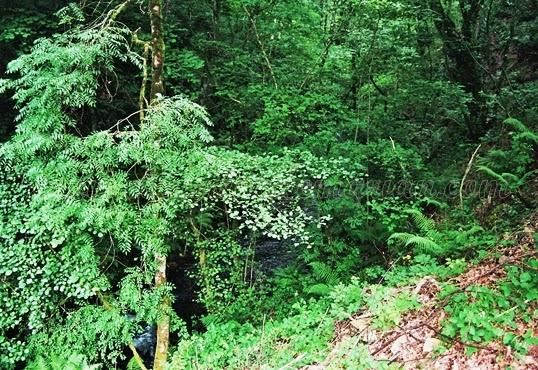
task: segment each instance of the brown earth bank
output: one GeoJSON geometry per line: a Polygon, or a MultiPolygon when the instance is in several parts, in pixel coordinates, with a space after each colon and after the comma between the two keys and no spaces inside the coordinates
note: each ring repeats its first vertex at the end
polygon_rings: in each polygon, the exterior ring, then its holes
{"type": "MultiPolygon", "coordinates": [[[[396,327],[384,332],[379,331],[371,324],[375,316],[367,310],[361,310],[348,319],[337,322],[331,352],[323,362],[305,367],[302,370],[320,370],[341,368],[332,366],[333,360],[342,358],[342,351],[338,349],[342,343],[351,340],[355,343],[367,346],[369,354],[381,365],[391,364],[397,368],[412,369],[461,370],[465,369],[492,370],[508,369],[529,370],[538,369],[538,345],[531,346],[527,354],[523,356],[514,352],[512,348],[504,344],[499,340],[485,344],[464,342],[442,334],[441,322],[448,316],[443,309],[451,297],[438,298],[441,283],[431,276],[425,276],[416,285],[392,289],[394,294],[405,292],[414,293],[421,304],[420,309],[407,312],[396,327]],[[473,354],[469,356],[465,353],[469,347],[473,350],[473,354]],[[441,346],[447,350],[440,351],[441,346]]],[[[538,228],[538,212],[525,223],[520,231],[505,235],[504,239],[514,241],[515,245],[508,247],[500,247],[477,265],[469,265],[464,273],[446,281],[458,287],[457,292],[464,292],[471,286],[495,287],[498,281],[507,276],[506,267],[512,265],[524,266],[526,259],[538,255],[534,235],[538,228]]],[[[520,334],[530,331],[538,337],[538,322],[528,322],[519,321],[514,332],[520,334]]],[[[528,303],[531,310],[538,308],[538,301],[528,303]]]]}

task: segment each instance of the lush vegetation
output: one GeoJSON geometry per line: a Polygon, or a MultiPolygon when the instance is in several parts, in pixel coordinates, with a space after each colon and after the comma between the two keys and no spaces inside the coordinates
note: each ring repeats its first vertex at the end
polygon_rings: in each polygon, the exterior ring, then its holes
{"type": "Polygon", "coordinates": [[[535,0],[468,0],[202,0],[48,1],[22,1],[3,7],[0,20],[0,244],[0,369],[278,369],[282,368],[343,369],[400,368],[399,362],[383,360],[360,335],[339,336],[344,323],[364,330],[359,313],[368,312],[368,327],[380,334],[400,327],[405,320],[424,311],[440,312],[437,354],[462,345],[469,356],[493,342],[509,347],[516,359],[528,357],[538,343],[532,323],[538,320],[538,261],[534,242],[538,187],[538,21],[535,0]],[[421,298],[419,282],[426,278],[436,281],[435,308],[421,298]],[[484,283],[483,278],[501,271],[497,278],[484,283]]]}

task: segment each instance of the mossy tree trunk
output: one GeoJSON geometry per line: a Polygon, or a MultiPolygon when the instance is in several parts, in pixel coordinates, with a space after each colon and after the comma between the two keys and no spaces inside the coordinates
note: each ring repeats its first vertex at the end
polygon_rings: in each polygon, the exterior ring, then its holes
{"type": "Polygon", "coordinates": [[[162,12],[162,0],[149,0],[149,7],[151,26],[151,41],[152,63],[152,77],[150,102],[153,102],[158,96],[164,94],[164,62],[165,54],[164,31],[162,12]]]}
{"type": "MultiPolygon", "coordinates": [[[[164,95],[164,71],[165,49],[162,4],[162,0],[149,0],[149,10],[151,26],[151,63],[152,73],[150,97],[150,104],[155,104],[160,96],[164,95]]],[[[170,305],[170,301],[168,297],[163,297],[160,306],[162,314],[157,323],[157,340],[155,353],[154,370],[164,370],[166,366],[169,343],[170,320],[169,315],[170,305]]],[[[167,280],[167,256],[163,253],[155,256],[155,260],[157,268],[154,281],[156,289],[166,284],[167,280]]]]}

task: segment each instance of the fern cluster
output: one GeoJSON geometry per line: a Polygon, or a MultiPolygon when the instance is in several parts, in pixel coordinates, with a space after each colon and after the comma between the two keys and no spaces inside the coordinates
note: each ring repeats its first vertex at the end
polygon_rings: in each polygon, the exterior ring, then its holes
{"type": "Polygon", "coordinates": [[[491,148],[482,159],[480,158],[479,170],[499,183],[502,190],[516,195],[520,201],[530,208],[533,202],[524,195],[524,188],[528,181],[536,176],[537,170],[531,166],[535,160],[535,152],[538,147],[538,134],[532,131],[520,121],[514,118],[510,118],[504,121],[507,128],[514,129],[510,134],[510,147],[491,148]]]}

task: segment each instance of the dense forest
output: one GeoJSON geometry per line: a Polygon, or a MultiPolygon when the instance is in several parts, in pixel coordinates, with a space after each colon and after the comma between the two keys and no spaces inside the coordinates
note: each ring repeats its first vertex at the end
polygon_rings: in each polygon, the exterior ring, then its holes
{"type": "Polygon", "coordinates": [[[59,0],[0,0],[0,369],[172,369],[538,369],[538,1],[530,0],[59,0]]]}

